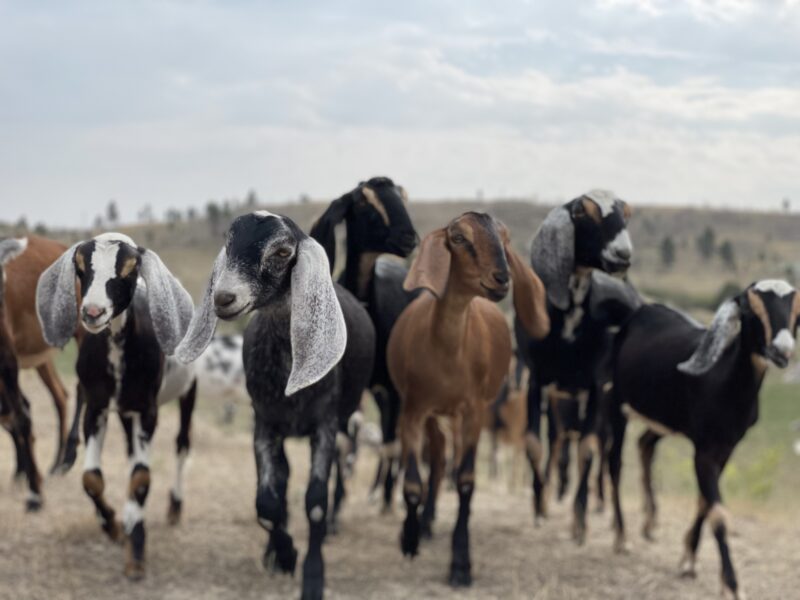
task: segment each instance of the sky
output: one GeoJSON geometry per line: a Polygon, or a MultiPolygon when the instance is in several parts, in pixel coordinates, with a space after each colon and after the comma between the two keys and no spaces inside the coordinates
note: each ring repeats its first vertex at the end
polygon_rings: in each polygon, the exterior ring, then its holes
{"type": "Polygon", "coordinates": [[[147,203],[161,216],[169,208],[203,207],[209,199],[240,197],[253,188],[265,202],[307,196],[331,200],[372,175],[387,174],[404,185],[414,199],[521,197],[547,202],[567,201],[594,187],[609,188],[633,204],[688,204],[775,210],[787,196],[800,208],[800,0],[749,0],[443,1],[166,1],[0,1],[0,221],[15,221],[24,214],[30,224],[87,226],[112,198],[127,222],[147,203]]]}

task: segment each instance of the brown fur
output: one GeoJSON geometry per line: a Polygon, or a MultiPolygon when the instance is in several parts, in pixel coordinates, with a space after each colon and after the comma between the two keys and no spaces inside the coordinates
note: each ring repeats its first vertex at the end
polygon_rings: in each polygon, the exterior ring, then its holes
{"type": "Polygon", "coordinates": [[[769,342],[773,339],[772,334],[772,329],[769,317],[765,306],[761,297],[752,289],[748,289],[747,294],[748,303],[756,316],[758,317],[761,322],[764,329],[765,340],[769,342]]]}
{"type": "Polygon", "coordinates": [[[602,223],[602,217],[599,206],[592,200],[588,198],[584,198],[582,202],[584,209],[591,219],[598,223],[602,223]]]}

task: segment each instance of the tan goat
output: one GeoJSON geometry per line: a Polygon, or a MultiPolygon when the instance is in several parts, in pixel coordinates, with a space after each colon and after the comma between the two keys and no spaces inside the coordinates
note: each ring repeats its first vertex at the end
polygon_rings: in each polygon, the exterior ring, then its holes
{"type": "Polygon", "coordinates": [[[404,491],[407,513],[401,537],[401,547],[404,554],[414,556],[418,550],[420,526],[417,510],[424,494],[419,468],[425,429],[430,439],[431,473],[427,503],[433,504],[442,473],[444,444],[434,418],[439,415],[450,417],[453,422],[457,489],[459,496],[459,511],[452,544],[453,551],[449,580],[452,586],[471,585],[468,522],[473,487],[477,446],[487,407],[496,397],[508,371],[512,348],[508,325],[496,303],[506,296],[512,279],[514,307],[526,330],[537,339],[545,336],[549,329],[543,283],[512,249],[506,227],[486,214],[469,212],[426,236],[405,282],[406,290],[423,288],[432,293],[419,295],[401,314],[388,341],[388,369],[402,400],[399,428],[405,470],[404,491]]]}

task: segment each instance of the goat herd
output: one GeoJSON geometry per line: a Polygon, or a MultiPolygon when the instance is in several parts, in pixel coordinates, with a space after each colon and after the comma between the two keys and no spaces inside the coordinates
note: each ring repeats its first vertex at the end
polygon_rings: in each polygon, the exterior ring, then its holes
{"type": "Polygon", "coordinates": [[[762,279],[721,305],[708,329],[673,308],[644,303],[625,277],[634,252],[627,228],[629,205],[607,191],[592,191],[552,210],[533,237],[530,266],[513,249],[507,228],[489,215],[468,211],[425,237],[409,270],[385,253],[406,259],[418,244],[404,189],[386,178],[372,178],[333,202],[307,234],[288,218],[257,210],[232,222],[198,307],[156,254],[119,233],[106,233],[69,247],[34,236],[1,241],[0,421],[15,440],[18,470],[29,482],[28,510],[42,507],[41,479],[34,459],[29,406],[18,385],[18,368],[36,367],[59,408],[59,445],[52,471],[66,471],[75,460],[81,416],[85,444],[83,485],[109,538],[126,543],[125,575],[135,580],[145,574],[144,506],[150,485],[150,449],[160,403],[178,397],[180,405],[176,479],[170,493],[169,523],[178,523],[182,502],[182,478],[197,387],[195,362],[212,340],[218,318],[229,321],[253,313],[243,338],[242,358],[255,416],[254,447],[257,470],[256,509],[259,523],[269,533],[263,563],[280,572],[294,573],[298,554],[287,528],[288,461],[283,446],[286,437],[309,436],[312,456],[305,503],[310,539],[303,565],[302,598],[322,598],[324,584],[323,541],[344,496],[349,421],[369,388],[380,410],[384,447],[375,483],[389,507],[399,472],[407,511],[400,535],[401,552],[414,557],[435,516],[436,496],[445,473],[447,443],[439,418],[450,418],[454,481],[459,499],[449,576],[451,586],[471,585],[469,520],[478,442],[486,414],[510,376],[512,331],[497,304],[512,291],[517,357],[530,371],[526,449],[533,474],[534,518],[545,517],[553,467],[565,471],[564,434],[577,434],[579,463],[572,532],[577,543],[585,540],[588,480],[593,460],[611,476],[617,552],[625,551],[625,531],[619,491],[622,447],[628,416],[643,418],[647,428],[639,440],[646,509],[645,536],[650,536],[657,515],[650,474],[656,444],[666,434],[681,433],[693,443],[700,506],[685,539],[684,570],[692,574],[703,522],[708,520],[721,554],[723,591],[735,598],[740,593],[728,546],[726,518],[718,478],[737,443],[758,418],[758,392],[769,362],[784,368],[794,350],[800,295],[785,281],[762,279]],[[110,412],[118,413],[127,437],[130,482],[120,521],[105,498],[101,454],[110,412]],[[63,347],[73,336],[78,341],[76,415],[68,433],[65,412],[66,393],[51,362],[50,346],[63,347]],[[344,220],[347,230],[346,265],[338,285],[330,278],[336,255],[335,226],[344,220]],[[543,412],[547,413],[549,452],[545,462],[539,430],[543,412]],[[336,482],[330,509],[328,481],[334,466],[336,482]]]}

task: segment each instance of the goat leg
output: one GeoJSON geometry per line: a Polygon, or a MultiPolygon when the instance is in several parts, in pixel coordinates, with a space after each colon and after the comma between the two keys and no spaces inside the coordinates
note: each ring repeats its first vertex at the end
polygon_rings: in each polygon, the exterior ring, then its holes
{"type": "Polygon", "coordinates": [[[176,438],[176,471],[175,480],[169,495],[169,504],[167,520],[170,525],[176,525],[180,520],[182,510],[183,494],[183,481],[186,461],[187,461],[191,443],[190,439],[191,421],[196,399],[197,381],[195,380],[190,389],[179,399],[180,413],[180,425],[178,434],[176,438]]]}

